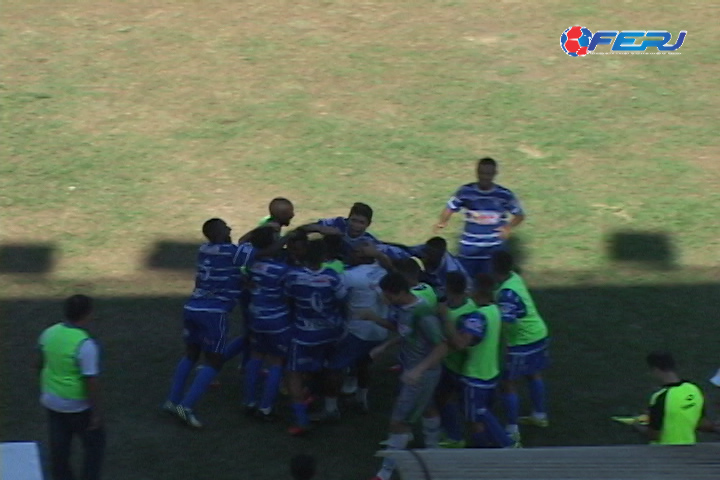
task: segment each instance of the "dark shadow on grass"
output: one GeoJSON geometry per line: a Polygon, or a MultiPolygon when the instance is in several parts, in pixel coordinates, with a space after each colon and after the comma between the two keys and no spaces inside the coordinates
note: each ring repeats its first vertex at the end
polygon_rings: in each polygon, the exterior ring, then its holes
{"type": "Polygon", "coordinates": [[[672,243],[672,239],[667,233],[659,232],[624,231],[612,233],[607,239],[608,256],[611,261],[626,263],[653,269],[666,270],[675,268],[677,256],[677,252],[672,243]]]}
{"type": "Polygon", "coordinates": [[[191,271],[196,268],[196,261],[199,244],[195,243],[178,242],[170,241],[159,241],[154,245],[147,258],[147,267],[151,269],[170,270],[186,270],[191,271]]]}
{"type": "Polygon", "coordinates": [[[8,244],[0,245],[0,273],[7,274],[46,274],[53,270],[55,263],[55,245],[47,243],[30,243],[26,244],[8,244]]]}

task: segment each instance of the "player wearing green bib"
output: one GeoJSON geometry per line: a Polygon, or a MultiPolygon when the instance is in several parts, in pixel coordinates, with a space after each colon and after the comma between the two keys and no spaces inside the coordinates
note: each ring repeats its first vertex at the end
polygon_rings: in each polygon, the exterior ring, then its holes
{"type": "Polygon", "coordinates": [[[422,270],[418,262],[411,258],[403,258],[393,261],[393,266],[395,270],[404,276],[410,285],[411,291],[416,296],[425,300],[431,308],[436,309],[438,302],[437,292],[429,284],[420,282],[419,278],[422,270]]]}
{"type": "Polygon", "coordinates": [[[282,197],[276,197],[269,203],[268,210],[269,215],[265,216],[259,223],[258,226],[264,226],[272,222],[277,223],[280,227],[280,228],[289,226],[294,216],[294,207],[291,201],[282,197]]]}
{"type": "Polygon", "coordinates": [[[648,355],[646,360],[652,374],[663,384],[662,388],[652,395],[649,404],[649,422],[646,428],[639,425],[638,429],[642,431],[648,436],[652,443],[664,445],[690,445],[696,443],[696,430],[700,429],[704,430],[713,431],[711,422],[704,422],[704,396],[699,387],[693,383],[681,379],[675,371],[675,361],[671,354],[666,352],[653,352],[648,355]],[[707,424],[711,428],[705,428],[707,424]]]}
{"type": "Polygon", "coordinates": [[[470,443],[471,447],[507,447],[515,445],[491,410],[494,394],[500,376],[499,353],[501,330],[501,314],[499,308],[492,303],[494,280],[486,275],[479,275],[476,281],[475,298],[482,303],[480,307],[466,295],[467,284],[464,275],[458,272],[450,272],[447,277],[447,308],[441,307],[441,315],[445,320],[447,341],[420,365],[406,374],[410,381],[445,355],[443,362],[445,367],[444,378],[454,378],[456,383],[448,382],[438,387],[459,388],[462,394],[466,421],[470,424],[472,433],[470,443]]]}
{"type": "Polygon", "coordinates": [[[513,271],[513,258],[508,252],[500,251],[493,255],[493,266],[495,279],[499,285],[496,292],[496,301],[502,313],[503,326],[507,349],[504,377],[502,384],[503,397],[507,421],[507,430],[517,441],[520,437],[518,423],[544,427],[549,426],[545,405],[545,385],[541,373],[547,367],[548,361],[548,329],[537,309],[527,287],[521,277],[513,271]],[[517,382],[523,376],[529,383],[533,411],[531,416],[519,417],[519,398],[517,390],[517,382]]]}
{"type": "MultiPolygon", "coordinates": [[[[362,318],[373,320],[382,325],[395,329],[399,335],[400,349],[399,360],[404,370],[409,371],[426,359],[443,340],[442,330],[434,309],[430,307],[426,301],[412,294],[407,280],[401,273],[393,272],[382,278],[379,285],[386,302],[391,307],[387,319],[382,319],[372,312],[366,312],[362,318]]],[[[389,449],[403,449],[407,447],[413,425],[427,409],[440,376],[440,368],[436,363],[434,368],[427,368],[410,383],[403,382],[394,403],[390,423],[389,449]]],[[[423,420],[423,429],[426,435],[426,444],[434,442],[427,435],[439,433],[440,419],[426,416],[423,420]]],[[[394,460],[386,458],[375,479],[382,480],[389,480],[394,470],[394,460]]]]}

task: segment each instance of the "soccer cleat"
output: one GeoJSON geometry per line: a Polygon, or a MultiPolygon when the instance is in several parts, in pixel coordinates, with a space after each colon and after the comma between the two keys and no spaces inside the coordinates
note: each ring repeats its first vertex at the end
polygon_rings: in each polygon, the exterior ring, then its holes
{"type": "Polygon", "coordinates": [[[549,421],[547,417],[543,418],[539,418],[533,415],[528,416],[522,416],[518,418],[518,424],[538,427],[545,428],[549,426],[549,421]]]}
{"type": "MultiPolygon", "coordinates": [[[[390,439],[388,438],[379,442],[379,445],[384,446],[388,446],[389,444],[390,439]]],[[[414,435],[411,433],[410,432],[408,439],[408,444],[410,444],[414,439],[414,435]]]]}
{"type": "Polygon", "coordinates": [[[507,434],[514,442],[519,443],[521,440],[521,436],[519,431],[512,432],[510,431],[506,431],[507,434]]]}
{"type": "Polygon", "coordinates": [[[311,422],[320,423],[331,423],[338,422],[341,417],[339,410],[330,411],[324,410],[323,411],[310,415],[311,422]]]}
{"type": "Polygon", "coordinates": [[[181,405],[177,405],[176,410],[178,417],[185,423],[189,426],[193,428],[202,428],[202,424],[197,418],[194,414],[192,410],[186,408],[181,405]]]}
{"type": "Polygon", "coordinates": [[[264,412],[260,409],[257,409],[254,416],[255,418],[267,423],[271,423],[276,421],[277,419],[278,421],[278,415],[273,412],[272,410],[268,412],[264,412]]]}
{"type": "Polygon", "coordinates": [[[167,413],[174,416],[177,416],[177,405],[176,405],[169,400],[165,400],[167,401],[161,406],[161,410],[162,412],[167,413]]]}
{"type": "Polygon", "coordinates": [[[640,415],[632,416],[613,416],[610,418],[614,421],[627,425],[636,425],[634,424],[643,425],[648,425],[649,421],[649,417],[645,413],[640,415]]]}
{"type": "Polygon", "coordinates": [[[293,425],[288,429],[288,433],[292,436],[293,436],[297,437],[306,435],[309,431],[310,429],[307,427],[302,426],[298,425],[293,425]]]}
{"type": "Polygon", "coordinates": [[[249,417],[253,417],[257,415],[258,409],[257,405],[253,404],[249,405],[244,405],[244,414],[249,417]]]}
{"type": "Polygon", "coordinates": [[[438,444],[440,448],[453,449],[459,449],[466,448],[466,442],[463,440],[455,440],[447,439],[442,441],[438,444]]]}
{"type": "Polygon", "coordinates": [[[358,381],[357,377],[347,377],[344,381],[342,388],[342,394],[347,395],[352,395],[357,391],[358,387],[358,381]]]}
{"type": "Polygon", "coordinates": [[[523,446],[521,442],[519,441],[515,441],[513,444],[508,447],[509,448],[523,448],[523,446]]]}

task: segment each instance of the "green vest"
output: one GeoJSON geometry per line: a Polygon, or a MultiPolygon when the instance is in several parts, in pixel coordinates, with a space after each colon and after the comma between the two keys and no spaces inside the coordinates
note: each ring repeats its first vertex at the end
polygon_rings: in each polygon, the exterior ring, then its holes
{"type": "Polygon", "coordinates": [[[272,216],[268,215],[264,217],[263,217],[258,224],[259,228],[260,227],[265,225],[272,220],[272,216]]]}
{"type": "Polygon", "coordinates": [[[507,333],[507,342],[508,346],[517,346],[530,344],[541,340],[547,337],[548,333],[547,326],[539,314],[532,298],[524,282],[520,276],[513,272],[509,278],[498,288],[498,291],[505,289],[511,290],[518,294],[525,305],[527,311],[525,316],[517,319],[515,323],[506,325],[507,333]]]}
{"type": "Polygon", "coordinates": [[[59,323],[47,329],[43,335],[42,351],[44,359],[44,364],[41,374],[41,381],[42,391],[53,394],[64,399],[81,400],[86,399],[85,383],[78,364],[77,355],[82,342],[90,337],[84,329],[71,327],[59,323]]]}
{"type": "Polygon", "coordinates": [[[420,283],[416,286],[411,288],[411,293],[420,298],[424,299],[433,311],[436,309],[438,301],[437,296],[433,288],[429,285],[425,283],[420,283]]]}
{"type": "Polygon", "coordinates": [[[502,327],[500,308],[496,305],[487,305],[479,308],[479,312],[486,318],[486,326],[485,335],[481,341],[476,345],[468,347],[466,360],[463,367],[462,372],[464,376],[487,381],[491,380],[497,377],[500,373],[499,364],[499,356],[500,340],[502,327]]]}
{"type": "Polygon", "coordinates": [[[664,387],[653,395],[650,402],[651,414],[651,425],[653,412],[661,417],[660,437],[655,443],[665,445],[690,445],[696,443],[696,430],[699,422],[703,415],[704,401],[703,393],[696,385],[690,382],[684,381],[679,384],[664,387]]]}
{"type": "Polygon", "coordinates": [[[328,268],[340,274],[344,272],[345,271],[345,267],[344,263],[340,260],[339,259],[335,259],[335,260],[324,262],[322,265],[323,268],[328,268]]]}
{"type": "MultiPolygon", "coordinates": [[[[467,350],[452,350],[445,358],[443,362],[445,367],[451,371],[458,374],[462,374],[467,357],[467,350]]],[[[448,309],[449,318],[447,320],[457,328],[460,322],[464,316],[478,311],[478,307],[473,300],[469,299],[461,306],[453,309],[448,309]]]]}

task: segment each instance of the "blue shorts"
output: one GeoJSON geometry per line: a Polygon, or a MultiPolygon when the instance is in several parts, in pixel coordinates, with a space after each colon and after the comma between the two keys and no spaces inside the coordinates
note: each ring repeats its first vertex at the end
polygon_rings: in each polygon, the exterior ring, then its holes
{"type": "Polygon", "coordinates": [[[186,308],[184,311],[184,324],[183,337],[186,344],[199,345],[203,351],[213,353],[223,353],[229,330],[228,320],[227,322],[228,313],[222,312],[192,311],[186,308]]]}
{"type": "Polygon", "coordinates": [[[548,349],[549,339],[547,338],[530,344],[508,347],[506,358],[504,377],[505,379],[512,380],[523,376],[536,374],[548,367],[549,363],[549,354],[548,349]]]}
{"type": "Polygon", "coordinates": [[[440,394],[445,394],[460,393],[462,390],[461,376],[455,372],[451,371],[443,365],[442,370],[441,376],[437,388],[437,392],[440,394]]]}
{"type": "Polygon", "coordinates": [[[315,345],[306,345],[291,341],[287,367],[289,371],[298,372],[314,372],[319,371],[327,367],[329,359],[334,355],[337,342],[333,341],[315,345]]]}
{"type": "Polygon", "coordinates": [[[287,357],[290,344],[292,337],[292,330],[289,329],[285,331],[278,333],[252,332],[250,338],[251,352],[267,355],[271,355],[284,358],[287,357]]]}
{"type": "Polygon", "coordinates": [[[335,347],[335,351],[328,362],[327,368],[334,370],[341,370],[346,368],[355,366],[359,360],[369,356],[371,350],[383,342],[377,341],[373,341],[363,340],[352,334],[348,334],[338,342],[335,347]]]}
{"type": "Polygon", "coordinates": [[[462,381],[463,397],[463,407],[465,419],[469,422],[476,423],[482,422],[488,410],[491,410],[494,400],[497,382],[492,380],[487,382],[464,378],[462,381]]]}

